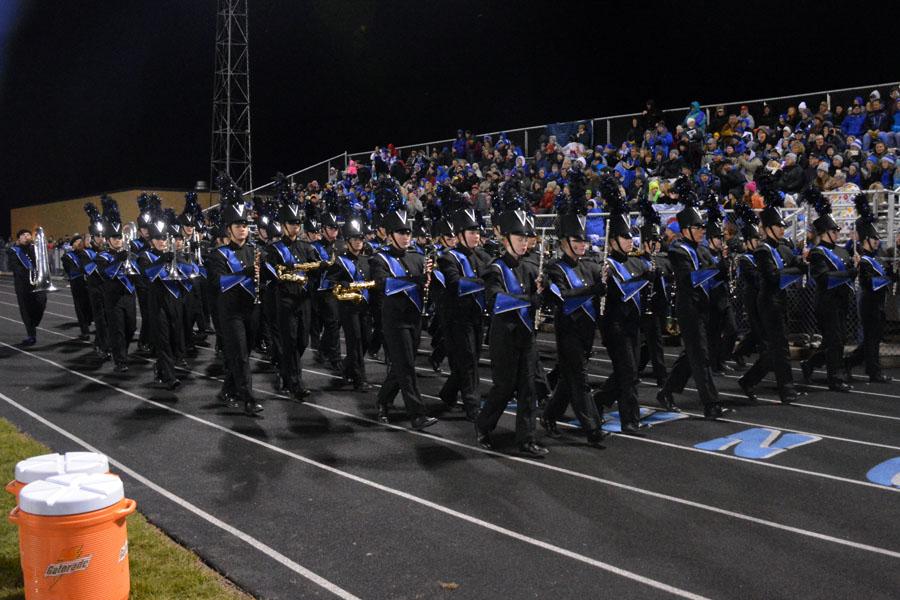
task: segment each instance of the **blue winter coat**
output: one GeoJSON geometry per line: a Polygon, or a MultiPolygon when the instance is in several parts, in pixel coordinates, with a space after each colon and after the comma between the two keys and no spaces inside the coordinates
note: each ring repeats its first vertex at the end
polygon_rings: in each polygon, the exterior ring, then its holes
{"type": "Polygon", "coordinates": [[[852,135],[859,138],[863,133],[863,129],[865,118],[865,114],[861,113],[855,116],[851,113],[846,116],[841,124],[841,129],[845,135],[852,135]]]}

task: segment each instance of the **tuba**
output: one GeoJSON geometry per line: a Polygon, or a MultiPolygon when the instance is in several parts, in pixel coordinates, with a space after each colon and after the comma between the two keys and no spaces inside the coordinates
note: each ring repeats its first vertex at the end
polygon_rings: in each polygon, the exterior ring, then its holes
{"type": "Polygon", "coordinates": [[[35,258],[34,265],[29,275],[29,282],[34,287],[33,292],[50,292],[59,290],[51,282],[50,275],[48,249],[44,232],[42,228],[38,227],[35,233],[35,239],[34,243],[35,253],[35,258]]]}

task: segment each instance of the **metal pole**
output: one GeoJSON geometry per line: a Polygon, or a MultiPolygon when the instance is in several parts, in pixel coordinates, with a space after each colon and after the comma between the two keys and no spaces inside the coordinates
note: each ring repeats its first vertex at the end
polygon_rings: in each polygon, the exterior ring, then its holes
{"type": "Polygon", "coordinates": [[[348,169],[349,163],[349,158],[348,153],[345,149],[344,154],[344,170],[348,169]]]}
{"type": "Polygon", "coordinates": [[[830,91],[829,93],[826,93],[826,100],[827,106],[829,111],[832,110],[831,97],[830,91]]]}
{"type": "Polygon", "coordinates": [[[530,156],[529,151],[529,137],[527,128],[524,132],[524,152],[526,157],[530,156]]]}
{"type": "Polygon", "coordinates": [[[611,127],[610,120],[606,118],[606,143],[609,144],[611,143],[611,127]]]}

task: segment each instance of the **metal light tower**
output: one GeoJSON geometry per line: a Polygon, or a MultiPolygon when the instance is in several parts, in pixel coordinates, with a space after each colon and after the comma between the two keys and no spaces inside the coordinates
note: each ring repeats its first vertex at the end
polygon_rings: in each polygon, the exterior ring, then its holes
{"type": "Polygon", "coordinates": [[[211,173],[210,181],[213,188],[216,175],[219,171],[226,171],[243,191],[252,189],[250,95],[247,0],[218,0],[215,51],[212,134],[211,173]]]}

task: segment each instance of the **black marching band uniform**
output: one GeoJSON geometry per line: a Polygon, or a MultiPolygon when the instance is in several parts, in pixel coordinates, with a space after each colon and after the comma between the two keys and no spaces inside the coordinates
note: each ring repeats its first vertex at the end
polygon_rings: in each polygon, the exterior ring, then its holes
{"type": "Polygon", "coordinates": [[[47,291],[37,288],[32,280],[32,276],[36,271],[36,254],[34,244],[29,231],[21,229],[17,234],[17,240],[9,249],[9,262],[13,275],[14,287],[23,324],[25,325],[27,337],[21,342],[22,346],[32,346],[36,343],[37,329],[41,322],[47,301],[47,291]]]}
{"type": "Polygon", "coordinates": [[[123,243],[123,226],[116,201],[105,195],[101,199],[103,210],[103,223],[109,245],[108,249],[99,253],[96,258],[97,270],[103,280],[102,286],[103,302],[109,338],[109,349],[112,356],[116,373],[128,371],[127,361],[128,351],[136,326],[135,285],[130,276],[139,271],[135,258],[123,243]]]}
{"type": "Polygon", "coordinates": [[[75,311],[81,335],[79,339],[86,341],[90,339],[90,326],[93,320],[91,309],[90,300],[87,289],[83,267],[90,260],[84,248],[85,241],[81,235],[75,235],[70,242],[72,248],[66,251],[61,260],[69,285],[75,311]]]}
{"type": "Polygon", "coordinates": [[[95,336],[94,340],[95,354],[103,361],[108,360],[111,356],[109,352],[109,336],[107,324],[107,317],[103,301],[103,278],[97,267],[97,255],[104,250],[105,243],[104,238],[105,234],[102,216],[96,206],[89,201],[83,208],[90,218],[89,231],[89,243],[85,250],[88,258],[83,267],[87,290],[95,327],[95,336]]]}

